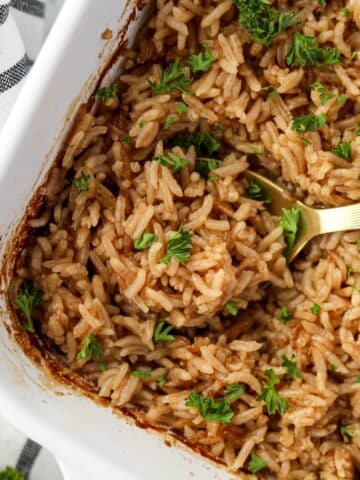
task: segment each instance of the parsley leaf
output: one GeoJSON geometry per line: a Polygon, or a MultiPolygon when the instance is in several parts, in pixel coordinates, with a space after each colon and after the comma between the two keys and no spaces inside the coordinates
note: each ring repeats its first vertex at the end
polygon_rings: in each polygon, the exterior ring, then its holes
{"type": "Polygon", "coordinates": [[[179,114],[186,113],[188,112],[188,108],[186,104],[182,102],[177,102],[175,105],[176,109],[179,114]]]}
{"type": "Polygon", "coordinates": [[[346,444],[350,443],[352,436],[353,438],[354,433],[350,426],[341,426],[340,429],[340,433],[343,439],[343,442],[346,444]]]}
{"type": "Polygon", "coordinates": [[[341,56],[340,51],[335,48],[320,48],[317,43],[316,36],[306,35],[300,33],[296,33],[291,46],[286,55],[286,59],[288,66],[299,65],[303,67],[306,65],[318,66],[332,65],[341,63],[340,55],[341,56]]]}
{"type": "Polygon", "coordinates": [[[315,90],[319,95],[319,97],[321,101],[321,105],[326,105],[327,102],[331,99],[335,97],[335,95],[333,92],[327,93],[326,89],[322,85],[319,81],[317,81],[311,85],[311,88],[315,90]]]}
{"type": "Polygon", "coordinates": [[[167,382],[166,378],[164,377],[166,376],[162,376],[160,377],[156,380],[160,387],[166,386],[165,385],[167,382]]]}
{"type": "Polygon", "coordinates": [[[26,281],[19,290],[17,295],[15,299],[15,305],[17,309],[21,310],[24,315],[26,320],[21,324],[23,328],[33,334],[35,331],[32,318],[32,313],[34,309],[40,306],[44,303],[42,292],[35,287],[33,283],[26,281]]]}
{"type": "Polygon", "coordinates": [[[75,179],[72,180],[72,183],[78,193],[88,191],[89,185],[90,175],[86,175],[82,170],[79,178],[75,179]]]}
{"type": "Polygon", "coordinates": [[[145,379],[151,377],[151,371],[147,370],[133,370],[130,375],[133,376],[137,377],[141,379],[145,379]]]}
{"type": "Polygon", "coordinates": [[[307,147],[311,145],[312,144],[311,140],[304,138],[302,138],[302,141],[305,147],[307,147]]]}
{"type": "Polygon", "coordinates": [[[328,367],[328,371],[331,372],[335,372],[337,367],[333,364],[330,364],[328,367]]]}
{"type": "Polygon", "coordinates": [[[325,7],[327,3],[327,0],[318,0],[318,4],[323,7],[325,7]]]}
{"type": "Polygon", "coordinates": [[[184,68],[181,64],[179,59],[176,59],[174,62],[164,69],[162,70],[160,82],[157,84],[153,82],[148,79],[147,81],[150,86],[154,94],[172,93],[176,91],[189,92],[187,88],[193,81],[185,79],[185,72],[184,68]]]}
{"type": "Polygon", "coordinates": [[[234,301],[230,301],[226,303],[225,307],[229,314],[233,316],[236,316],[238,312],[238,307],[236,302],[234,301]]]}
{"type": "Polygon", "coordinates": [[[344,17],[349,16],[350,12],[351,11],[347,8],[342,8],[341,12],[344,17]]]}
{"type": "Polygon", "coordinates": [[[172,125],[178,121],[178,116],[176,115],[168,115],[165,119],[164,123],[163,124],[163,128],[164,130],[168,130],[172,125]]]}
{"type": "Polygon", "coordinates": [[[334,154],[341,158],[346,159],[350,159],[352,155],[352,151],[351,144],[350,142],[344,141],[345,142],[341,142],[333,151],[334,154]]]}
{"type": "Polygon", "coordinates": [[[313,303],[312,308],[311,306],[311,311],[314,315],[318,315],[320,313],[321,309],[320,305],[316,304],[318,303],[313,303]]]}
{"type": "Polygon", "coordinates": [[[308,115],[303,115],[299,117],[293,119],[292,125],[291,129],[300,133],[307,132],[307,131],[314,132],[320,129],[324,126],[327,121],[327,116],[323,113],[319,115],[310,114],[308,115]]]}
{"type": "Polygon", "coordinates": [[[129,145],[131,145],[131,137],[128,135],[126,135],[120,140],[129,145]]]}
{"type": "Polygon", "coordinates": [[[225,398],[227,402],[232,402],[239,398],[245,391],[244,386],[239,383],[233,383],[225,387],[225,393],[227,394],[225,398]]]}
{"type": "Polygon", "coordinates": [[[272,414],[278,413],[282,415],[286,412],[290,405],[286,400],[278,394],[275,388],[280,382],[279,378],[275,374],[274,369],[267,369],[264,373],[269,379],[267,382],[263,382],[264,391],[257,397],[256,401],[264,401],[269,415],[274,415],[272,414]]]}
{"type": "Polygon", "coordinates": [[[268,193],[263,185],[259,183],[256,179],[251,179],[248,186],[245,191],[247,196],[250,198],[258,201],[269,202],[268,193]]]}
{"type": "Polygon", "coordinates": [[[82,344],[78,353],[76,357],[77,360],[88,360],[95,357],[99,360],[99,367],[101,371],[105,371],[106,367],[103,347],[99,344],[95,335],[92,333],[90,333],[82,344]]]}
{"type": "Polygon", "coordinates": [[[288,257],[297,239],[301,222],[301,212],[299,208],[294,208],[290,209],[283,209],[283,214],[280,221],[280,224],[283,228],[283,233],[286,245],[286,248],[284,252],[284,256],[288,257]]]}
{"type": "Polygon", "coordinates": [[[290,12],[278,11],[270,6],[270,2],[267,0],[233,0],[240,12],[239,19],[240,23],[246,28],[251,36],[258,42],[265,45],[270,45],[273,39],[283,31],[300,22],[294,12],[290,12]]]}
{"type": "Polygon", "coordinates": [[[141,129],[145,127],[147,124],[148,123],[147,120],[142,120],[139,122],[139,126],[141,129]]]}
{"type": "Polygon", "coordinates": [[[172,258],[176,258],[180,263],[185,263],[189,260],[190,256],[190,252],[192,247],[192,232],[189,231],[181,227],[173,236],[169,241],[167,245],[167,252],[166,256],[159,260],[159,263],[163,263],[168,264],[172,258]]]}
{"type": "Polygon", "coordinates": [[[347,97],[345,95],[341,95],[337,97],[336,102],[337,105],[341,105],[341,106],[345,104],[347,100],[347,97]]]}
{"type": "Polygon", "coordinates": [[[281,306],[279,313],[278,318],[282,323],[286,324],[293,318],[293,314],[290,312],[286,306],[281,306]]]}
{"type": "Polygon", "coordinates": [[[140,238],[134,241],[134,245],[135,249],[139,250],[146,249],[152,246],[158,239],[158,235],[151,233],[143,233],[140,238]]]}
{"type": "Polygon", "coordinates": [[[355,133],[356,136],[360,136],[360,122],[357,122],[355,133]]]}
{"type": "Polygon", "coordinates": [[[199,157],[212,157],[214,153],[218,151],[220,147],[220,145],[216,138],[208,132],[198,132],[192,133],[186,132],[188,133],[180,133],[174,136],[171,140],[171,146],[179,146],[184,149],[189,148],[192,144],[195,148],[196,154],[199,157]]]}
{"type": "Polygon", "coordinates": [[[283,355],[282,358],[282,363],[281,365],[286,368],[286,378],[290,379],[296,377],[301,378],[302,376],[301,372],[298,369],[296,365],[296,358],[294,353],[291,358],[292,359],[290,359],[283,355]]]}
{"type": "Polygon", "coordinates": [[[157,344],[161,342],[173,342],[174,340],[174,336],[169,333],[173,330],[173,327],[170,325],[165,326],[165,322],[161,322],[156,325],[153,336],[153,340],[155,344],[157,344]]]}
{"type": "Polygon", "coordinates": [[[251,453],[251,458],[248,464],[248,470],[252,473],[254,474],[258,472],[264,468],[267,467],[267,463],[260,457],[255,453],[251,453]]]}
{"type": "Polygon", "coordinates": [[[167,154],[162,155],[158,155],[154,157],[153,156],[153,160],[158,161],[163,166],[170,168],[175,172],[176,172],[186,167],[187,167],[187,160],[172,152],[168,152],[167,154]]]}
{"type": "Polygon", "coordinates": [[[357,376],[355,380],[356,383],[360,383],[360,376],[357,376]]]}
{"type": "Polygon", "coordinates": [[[203,52],[197,53],[199,54],[194,54],[190,56],[187,62],[191,70],[194,74],[199,73],[204,73],[209,71],[214,60],[214,55],[206,43],[203,47],[203,52]]]}
{"type": "Polygon", "coordinates": [[[26,476],[21,472],[15,468],[8,466],[5,469],[0,472],[0,480],[26,480],[26,476]]]}
{"type": "Polygon", "coordinates": [[[96,92],[95,96],[101,99],[101,100],[104,104],[107,100],[115,98],[117,94],[117,85],[113,83],[111,83],[111,84],[107,86],[102,88],[96,92]]]}
{"type": "Polygon", "coordinates": [[[198,158],[196,162],[195,169],[202,177],[206,179],[211,180],[209,176],[210,172],[215,169],[220,167],[221,166],[221,162],[220,160],[212,159],[198,158]]]}
{"type": "Polygon", "coordinates": [[[215,421],[221,423],[226,424],[230,423],[235,414],[231,409],[225,399],[221,399],[217,401],[209,397],[205,397],[200,393],[194,391],[189,394],[185,405],[189,407],[194,407],[198,408],[199,413],[207,422],[211,422],[215,421]]]}

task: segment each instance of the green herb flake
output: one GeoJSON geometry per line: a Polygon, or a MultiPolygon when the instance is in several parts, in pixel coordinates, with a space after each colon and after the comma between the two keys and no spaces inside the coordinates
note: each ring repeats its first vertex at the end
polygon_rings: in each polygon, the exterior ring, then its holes
{"type": "Polygon", "coordinates": [[[331,364],[328,366],[328,371],[331,372],[335,372],[337,367],[335,366],[337,365],[331,364]]]}
{"type": "Polygon", "coordinates": [[[350,10],[347,8],[342,8],[341,11],[342,15],[346,17],[350,15],[350,10]]]}
{"type": "Polygon", "coordinates": [[[278,413],[282,415],[290,408],[290,404],[282,397],[278,393],[274,387],[280,383],[279,378],[275,374],[274,369],[267,369],[264,373],[268,378],[269,380],[263,383],[263,392],[257,397],[256,401],[264,401],[267,409],[268,414],[271,415],[278,413]]]}
{"type": "Polygon", "coordinates": [[[353,60],[357,59],[357,55],[358,53],[357,51],[353,51],[351,55],[351,59],[353,60]]]}
{"type": "Polygon", "coordinates": [[[208,176],[207,180],[210,182],[213,182],[219,179],[220,177],[216,175],[212,175],[208,176]]]}
{"type": "Polygon", "coordinates": [[[352,428],[348,426],[341,426],[340,429],[340,435],[342,436],[343,442],[343,443],[348,444],[349,444],[354,434],[354,432],[352,428]]]}
{"type": "Polygon", "coordinates": [[[126,136],[122,137],[121,141],[129,145],[131,145],[132,141],[130,135],[124,135],[126,136]]]}
{"type": "Polygon", "coordinates": [[[343,106],[346,102],[347,101],[347,97],[345,95],[341,95],[337,97],[336,101],[337,105],[343,106]]]}
{"type": "Polygon", "coordinates": [[[356,136],[360,136],[360,122],[357,122],[356,127],[355,134],[356,136]]]}
{"type": "Polygon", "coordinates": [[[187,113],[188,112],[188,108],[186,104],[182,102],[177,102],[175,105],[176,109],[179,114],[187,113]]]}
{"type": "Polygon", "coordinates": [[[236,316],[238,313],[238,307],[236,302],[234,301],[230,301],[226,303],[225,307],[229,314],[233,316],[236,316]]]}
{"type": "Polygon", "coordinates": [[[200,393],[193,391],[189,395],[186,401],[185,405],[189,407],[194,407],[198,409],[200,415],[208,422],[217,422],[225,424],[229,424],[234,416],[234,412],[233,412],[225,399],[221,399],[217,401],[209,397],[205,397],[200,393]]]}
{"type": "Polygon", "coordinates": [[[181,64],[179,59],[177,59],[170,65],[162,70],[160,82],[156,84],[148,79],[147,81],[153,92],[153,93],[157,95],[167,93],[173,93],[177,91],[184,92],[190,92],[187,88],[193,81],[185,79],[185,72],[184,68],[181,64]]]}
{"type": "Polygon", "coordinates": [[[296,359],[295,354],[292,354],[292,356],[290,359],[283,355],[282,358],[282,364],[281,364],[286,370],[286,378],[290,379],[293,378],[297,377],[298,378],[302,378],[302,375],[299,369],[297,368],[296,363],[296,359]]]}
{"type": "Polygon", "coordinates": [[[8,466],[5,469],[0,472],[0,480],[26,480],[27,477],[21,472],[15,468],[8,466]]]}
{"type": "Polygon", "coordinates": [[[283,323],[283,324],[287,324],[293,317],[293,315],[288,309],[286,306],[281,306],[278,317],[279,321],[283,323]]]}
{"type": "Polygon", "coordinates": [[[299,117],[293,119],[291,129],[300,133],[309,132],[314,132],[321,129],[327,121],[327,117],[324,113],[319,115],[311,114],[307,115],[303,115],[299,117]]]}
{"type": "Polygon", "coordinates": [[[356,238],[356,243],[359,248],[360,248],[360,238],[358,238],[357,240],[356,238]]]}
{"type": "Polygon", "coordinates": [[[221,166],[221,162],[220,160],[212,159],[206,159],[200,158],[196,160],[195,169],[202,177],[209,180],[210,182],[212,177],[212,180],[220,178],[217,176],[209,176],[210,172],[215,169],[219,168],[221,166]]]}
{"type": "Polygon", "coordinates": [[[165,120],[163,124],[163,129],[166,130],[167,130],[174,124],[178,121],[178,116],[176,115],[168,115],[165,119],[165,120]]]}
{"type": "Polygon", "coordinates": [[[43,296],[42,292],[36,288],[32,282],[26,281],[20,288],[17,295],[15,299],[15,305],[17,309],[21,310],[25,317],[25,321],[21,325],[24,329],[31,333],[35,332],[32,316],[33,310],[40,306],[44,303],[43,296]]]}
{"type": "Polygon", "coordinates": [[[153,161],[157,161],[163,166],[170,168],[175,172],[187,167],[188,163],[187,160],[172,152],[168,152],[167,154],[159,155],[153,157],[153,161]]]}
{"type": "Polygon", "coordinates": [[[167,381],[165,377],[166,376],[162,376],[160,377],[156,380],[160,387],[164,387],[166,385],[167,381]]]}
{"type": "Polygon", "coordinates": [[[143,233],[140,238],[134,241],[134,245],[135,249],[140,250],[146,249],[151,247],[153,244],[157,242],[158,238],[159,237],[155,234],[151,233],[143,233]]]}
{"type": "Polygon", "coordinates": [[[174,336],[169,333],[173,330],[173,328],[170,324],[166,326],[165,322],[161,322],[156,325],[153,336],[153,340],[155,344],[157,344],[161,342],[173,342],[174,340],[174,336]]]}
{"type": "Polygon", "coordinates": [[[130,375],[142,379],[150,378],[152,374],[151,375],[151,371],[147,370],[133,370],[130,375]]]}
{"type": "Polygon", "coordinates": [[[100,98],[103,103],[110,99],[116,98],[117,92],[117,85],[113,83],[111,83],[111,84],[98,90],[95,95],[96,97],[100,98]]]}
{"type": "Polygon", "coordinates": [[[269,202],[268,193],[266,190],[266,188],[255,179],[251,179],[248,186],[245,191],[247,196],[252,199],[255,200],[265,202],[269,202]]]}
{"type": "Polygon", "coordinates": [[[321,309],[320,305],[316,303],[313,303],[313,304],[311,308],[311,313],[314,315],[318,315],[320,313],[321,309]]]}
{"type": "Polygon", "coordinates": [[[303,67],[307,65],[316,66],[318,67],[337,64],[341,63],[341,52],[335,48],[320,48],[317,43],[316,36],[306,35],[300,33],[296,33],[291,46],[286,55],[286,59],[288,66],[292,66],[299,65],[303,67]]]}
{"type": "Polygon", "coordinates": [[[351,276],[354,272],[355,274],[355,271],[353,267],[351,266],[349,266],[347,272],[348,276],[351,276]]]}
{"type": "Polygon", "coordinates": [[[195,149],[197,157],[211,157],[220,149],[220,145],[216,138],[208,132],[198,132],[192,133],[186,132],[188,133],[180,133],[174,136],[171,140],[171,146],[180,146],[181,148],[186,149],[193,145],[195,149]]]}
{"type": "Polygon", "coordinates": [[[360,376],[357,376],[355,380],[355,383],[360,383],[360,376]]]}
{"type": "Polygon", "coordinates": [[[214,60],[214,55],[210,49],[207,45],[203,45],[203,51],[197,54],[194,54],[190,56],[187,62],[193,74],[204,73],[209,71],[214,60]]]}
{"type": "Polygon", "coordinates": [[[301,212],[299,208],[294,208],[290,209],[283,209],[283,214],[280,221],[280,224],[283,228],[283,233],[286,245],[284,253],[285,257],[289,256],[296,241],[298,236],[301,223],[301,212]]]}
{"type": "Polygon", "coordinates": [[[88,191],[89,185],[90,175],[86,175],[82,170],[79,178],[76,178],[72,180],[72,183],[74,187],[78,193],[88,191]]]}
{"type": "Polygon", "coordinates": [[[176,258],[180,263],[186,263],[189,259],[192,246],[192,232],[185,229],[182,226],[173,236],[169,241],[167,245],[167,252],[166,256],[159,260],[159,264],[160,263],[168,264],[172,258],[176,258]]]}
{"type": "Polygon", "coordinates": [[[329,94],[319,81],[317,81],[311,85],[311,88],[316,91],[319,95],[320,101],[321,101],[321,105],[326,105],[329,100],[335,97],[335,93],[331,92],[329,94]]]}
{"type": "Polygon", "coordinates": [[[351,143],[347,141],[343,141],[345,142],[341,142],[333,151],[334,154],[339,157],[345,159],[351,159],[352,155],[352,150],[351,143]]]}
{"type": "Polygon", "coordinates": [[[94,357],[99,360],[99,367],[101,371],[105,371],[106,368],[104,351],[103,347],[100,345],[95,335],[91,332],[86,338],[80,347],[80,349],[76,357],[76,360],[89,360],[94,357]]]}
{"type": "Polygon", "coordinates": [[[318,4],[323,7],[325,7],[327,3],[327,0],[318,0],[318,4]]]}
{"type": "Polygon", "coordinates": [[[239,19],[240,23],[247,29],[251,37],[252,37],[258,42],[267,46],[271,44],[272,40],[282,32],[299,23],[299,20],[294,11],[287,12],[283,11],[279,11],[270,6],[270,2],[267,0],[233,0],[240,12],[239,19]]]}
{"type": "Polygon", "coordinates": [[[225,398],[227,402],[232,402],[236,400],[242,395],[243,395],[245,391],[244,386],[239,383],[234,383],[226,386],[225,389],[226,396],[225,398]]]}
{"type": "Polygon", "coordinates": [[[259,472],[261,470],[267,467],[267,463],[259,456],[255,453],[251,453],[251,457],[250,460],[248,464],[248,469],[251,473],[255,474],[259,472]]]}
{"type": "Polygon", "coordinates": [[[312,145],[312,141],[308,139],[304,138],[302,138],[302,141],[305,147],[307,147],[311,145],[312,145]]]}
{"type": "Polygon", "coordinates": [[[139,122],[139,126],[141,129],[145,127],[147,124],[148,123],[147,120],[142,120],[139,122]]]}

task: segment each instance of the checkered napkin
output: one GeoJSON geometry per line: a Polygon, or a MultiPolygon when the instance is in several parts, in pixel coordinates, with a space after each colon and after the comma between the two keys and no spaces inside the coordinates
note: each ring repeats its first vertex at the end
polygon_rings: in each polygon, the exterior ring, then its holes
{"type": "MultiPolygon", "coordinates": [[[[0,130],[3,125],[33,63],[44,39],[45,29],[44,17],[45,13],[45,2],[48,1],[47,8],[52,12],[55,8],[54,2],[60,0],[0,0],[0,130]]],[[[54,459],[46,450],[16,430],[4,419],[0,417],[0,473],[8,466],[16,467],[20,471],[30,480],[61,480],[62,476],[54,459]]],[[[0,162],[1,160],[1,145],[0,147],[0,162]]]]}

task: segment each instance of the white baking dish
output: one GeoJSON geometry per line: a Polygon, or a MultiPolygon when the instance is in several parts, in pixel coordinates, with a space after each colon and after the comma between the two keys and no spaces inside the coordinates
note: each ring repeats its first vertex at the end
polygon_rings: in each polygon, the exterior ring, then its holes
{"type": "MultiPolygon", "coordinates": [[[[143,479],[170,480],[229,478],[229,474],[182,447],[170,448],[165,445],[163,436],[139,428],[129,422],[114,415],[110,409],[99,406],[71,390],[52,381],[26,357],[5,326],[11,324],[4,300],[0,296],[0,413],[18,428],[53,452],[59,458],[67,480],[116,479],[143,479]]],[[[63,9],[35,65],[0,138],[0,251],[4,262],[4,253],[31,196],[44,177],[60,148],[80,103],[88,99],[95,86],[107,57],[118,41],[116,37],[105,43],[100,34],[107,28],[120,32],[134,8],[132,0],[126,4],[124,0],[68,0],[63,9]]],[[[145,13],[139,13],[126,31],[130,42],[145,13]]],[[[7,278],[2,278],[2,291],[7,288],[7,278]]]]}

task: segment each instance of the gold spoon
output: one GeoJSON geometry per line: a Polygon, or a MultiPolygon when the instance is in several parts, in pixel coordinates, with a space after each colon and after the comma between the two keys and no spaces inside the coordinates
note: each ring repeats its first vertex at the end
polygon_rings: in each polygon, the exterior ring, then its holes
{"type": "Polygon", "coordinates": [[[270,213],[280,217],[283,213],[283,209],[287,209],[296,208],[300,210],[300,218],[299,227],[295,242],[288,257],[289,263],[295,258],[311,239],[321,234],[360,229],[360,203],[345,206],[330,208],[310,208],[298,200],[294,199],[288,192],[278,185],[261,174],[251,171],[247,171],[246,174],[248,178],[256,181],[264,190],[268,197],[267,207],[270,213]]]}

